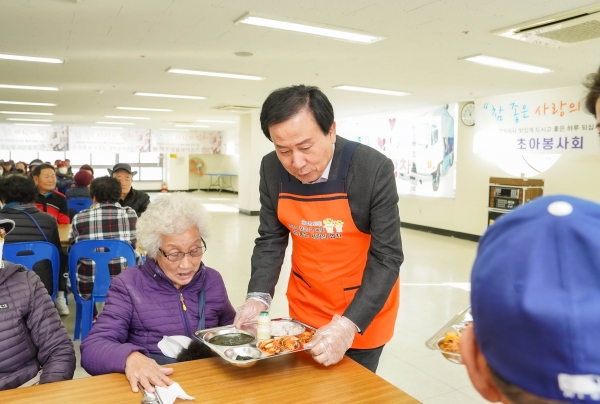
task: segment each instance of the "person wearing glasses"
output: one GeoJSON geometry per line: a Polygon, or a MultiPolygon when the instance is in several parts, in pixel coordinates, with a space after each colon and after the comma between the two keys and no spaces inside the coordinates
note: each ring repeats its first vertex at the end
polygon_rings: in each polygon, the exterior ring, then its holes
{"type": "MultiPolygon", "coordinates": [[[[93,209],[85,209],[74,216],[69,235],[69,240],[71,244],[86,240],[117,239],[127,242],[136,250],[136,225],[139,218],[131,207],[122,207],[118,202],[121,191],[121,185],[117,179],[109,177],[102,177],[91,181],[89,190],[93,203],[93,209]]],[[[77,292],[86,300],[90,298],[92,294],[95,270],[95,264],[92,260],[81,258],[77,265],[77,292]]],[[[109,271],[111,279],[121,273],[127,266],[127,262],[123,257],[114,259],[109,262],[109,271]]],[[[141,264],[140,254],[136,251],[136,258],[141,264]]],[[[91,175],[84,171],[83,171],[84,174],[91,175]]]]}
{"type": "Polygon", "coordinates": [[[125,373],[133,392],[138,392],[138,381],[147,391],[154,392],[154,386],[166,386],[173,383],[169,376],[174,369],[160,366],[174,361],[163,355],[157,345],[164,336],[184,335],[190,337],[197,330],[232,324],[236,313],[229,299],[222,277],[215,269],[205,266],[203,256],[206,250],[206,239],[209,235],[209,215],[197,198],[186,193],[174,193],[156,198],[137,223],[137,240],[148,255],[144,265],[131,267],[113,279],[109,288],[104,309],[81,346],[81,365],[91,376],[116,372],[125,373]]]}

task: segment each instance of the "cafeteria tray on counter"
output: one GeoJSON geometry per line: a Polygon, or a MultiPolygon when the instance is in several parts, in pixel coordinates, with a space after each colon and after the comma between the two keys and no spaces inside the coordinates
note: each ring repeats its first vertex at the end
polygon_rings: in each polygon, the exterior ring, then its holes
{"type": "Polygon", "coordinates": [[[444,340],[447,332],[453,332],[460,336],[462,331],[470,324],[474,321],[471,314],[471,306],[469,306],[462,310],[428,340],[426,342],[426,346],[433,351],[441,352],[446,359],[453,363],[462,364],[462,359],[460,353],[444,350],[440,345],[444,340]]]}
{"type": "MultiPolygon", "coordinates": [[[[284,350],[280,353],[268,354],[257,348],[256,331],[256,324],[252,324],[238,329],[231,325],[196,331],[194,335],[195,338],[209,347],[214,352],[221,357],[235,366],[242,367],[248,367],[256,363],[256,361],[306,350],[303,344],[300,348],[293,350],[284,350]],[[216,335],[230,334],[231,333],[240,333],[250,335],[254,338],[252,341],[246,344],[233,346],[214,345],[208,341],[216,335]],[[235,359],[238,355],[245,356],[250,356],[254,358],[253,360],[240,361],[235,359]]],[[[278,329],[289,328],[294,333],[289,335],[293,336],[309,330],[316,332],[315,328],[292,318],[277,318],[271,320],[272,333],[278,329]]],[[[272,338],[278,337],[284,335],[272,335],[272,338]]]]}

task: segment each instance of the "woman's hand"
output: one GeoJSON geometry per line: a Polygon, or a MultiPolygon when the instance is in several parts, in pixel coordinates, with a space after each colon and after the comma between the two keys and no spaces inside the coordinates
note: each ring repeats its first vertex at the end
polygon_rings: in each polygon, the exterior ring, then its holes
{"type": "Polygon", "coordinates": [[[149,358],[139,352],[135,351],[128,355],[126,359],[125,374],[130,383],[133,392],[135,393],[139,392],[138,381],[146,391],[150,393],[154,393],[154,386],[166,387],[172,384],[174,382],[167,376],[173,373],[173,368],[164,368],[157,364],[155,360],[149,358]]]}

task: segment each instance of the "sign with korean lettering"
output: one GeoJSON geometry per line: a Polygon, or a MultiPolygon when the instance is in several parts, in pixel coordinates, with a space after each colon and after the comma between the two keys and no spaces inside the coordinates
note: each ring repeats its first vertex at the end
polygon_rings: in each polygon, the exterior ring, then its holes
{"type": "Polygon", "coordinates": [[[583,86],[575,86],[554,89],[490,97],[476,100],[476,130],[474,146],[474,153],[515,152],[521,154],[600,154],[600,145],[594,117],[584,111],[583,100],[587,91],[583,86]]]}
{"type": "Polygon", "coordinates": [[[1,125],[0,128],[0,149],[16,151],[63,151],[67,150],[69,137],[68,136],[68,128],[65,126],[50,126],[46,127],[1,125]]]}
{"type": "Polygon", "coordinates": [[[207,131],[173,132],[163,131],[152,131],[151,144],[152,152],[167,153],[185,153],[208,154],[220,154],[222,141],[221,136],[221,132],[215,131],[213,132],[207,131]]]}
{"type": "Polygon", "coordinates": [[[124,153],[129,153],[150,152],[150,139],[151,131],[147,129],[110,129],[78,127],[69,127],[69,151],[101,152],[124,153]]]}

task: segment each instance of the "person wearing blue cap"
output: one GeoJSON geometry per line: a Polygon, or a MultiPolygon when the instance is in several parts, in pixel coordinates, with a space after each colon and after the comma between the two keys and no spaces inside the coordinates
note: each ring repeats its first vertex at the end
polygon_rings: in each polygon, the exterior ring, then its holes
{"type": "Polygon", "coordinates": [[[508,403],[600,403],[600,204],[569,196],[551,196],[539,198],[498,219],[481,238],[471,277],[472,286],[471,297],[473,324],[463,331],[460,346],[462,358],[475,388],[489,401],[508,403]]]}

